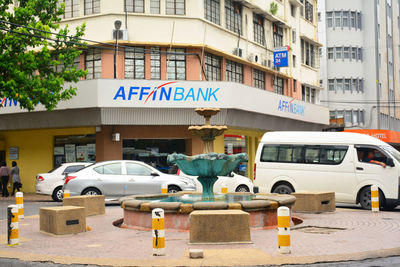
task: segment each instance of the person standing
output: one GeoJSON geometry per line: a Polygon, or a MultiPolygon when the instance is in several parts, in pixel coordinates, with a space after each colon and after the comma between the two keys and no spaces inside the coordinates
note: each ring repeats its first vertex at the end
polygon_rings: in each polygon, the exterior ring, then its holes
{"type": "Polygon", "coordinates": [[[19,172],[19,168],[17,165],[16,161],[12,161],[12,167],[10,173],[12,179],[13,185],[12,196],[14,196],[15,190],[16,189],[20,193],[21,183],[19,172]]]}
{"type": "Polygon", "coordinates": [[[7,190],[7,185],[9,181],[10,175],[10,170],[7,165],[5,161],[2,161],[0,169],[0,173],[2,188],[2,196],[4,197],[8,197],[9,195],[8,188],[7,190]]]}

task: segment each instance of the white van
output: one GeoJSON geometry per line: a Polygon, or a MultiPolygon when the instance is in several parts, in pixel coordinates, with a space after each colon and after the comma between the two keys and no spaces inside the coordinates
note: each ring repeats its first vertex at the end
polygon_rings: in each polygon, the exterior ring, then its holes
{"type": "Polygon", "coordinates": [[[267,132],[262,139],[257,150],[254,169],[254,185],[258,186],[260,193],[286,193],[312,191],[335,191],[336,202],[343,203],[360,203],[363,208],[370,209],[370,186],[375,184],[379,187],[381,208],[392,209],[400,204],[399,187],[400,181],[400,153],[390,145],[378,139],[363,134],[340,132],[267,132]]]}

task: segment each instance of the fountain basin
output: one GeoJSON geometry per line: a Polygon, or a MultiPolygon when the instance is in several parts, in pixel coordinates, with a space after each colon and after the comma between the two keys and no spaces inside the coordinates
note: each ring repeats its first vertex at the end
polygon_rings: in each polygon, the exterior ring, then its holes
{"type": "Polygon", "coordinates": [[[189,214],[195,210],[226,210],[231,209],[242,210],[250,214],[250,227],[255,228],[274,228],[277,224],[277,208],[280,206],[286,206],[291,207],[295,201],[295,197],[290,195],[268,194],[235,193],[231,193],[224,195],[217,195],[213,201],[202,200],[200,193],[179,192],[181,193],[169,194],[147,195],[138,195],[127,197],[120,199],[121,206],[124,210],[124,217],[121,227],[126,228],[151,230],[151,210],[157,208],[162,208],[165,212],[165,229],[185,230],[189,230],[189,214]]]}

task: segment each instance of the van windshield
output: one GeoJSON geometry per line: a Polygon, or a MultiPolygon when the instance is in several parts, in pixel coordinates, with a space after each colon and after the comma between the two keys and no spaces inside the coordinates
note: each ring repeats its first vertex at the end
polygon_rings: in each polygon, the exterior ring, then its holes
{"type": "Polygon", "coordinates": [[[381,147],[383,148],[383,149],[391,155],[399,162],[400,162],[400,152],[391,146],[387,145],[381,147]]]}

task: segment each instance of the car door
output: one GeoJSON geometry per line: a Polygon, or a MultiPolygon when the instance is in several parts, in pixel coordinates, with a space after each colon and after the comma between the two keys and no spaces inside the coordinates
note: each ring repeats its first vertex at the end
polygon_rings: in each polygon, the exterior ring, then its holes
{"type": "Polygon", "coordinates": [[[106,196],[111,196],[116,197],[124,195],[124,188],[126,185],[126,177],[122,173],[122,166],[121,162],[115,162],[113,163],[109,163],[98,166],[93,169],[95,173],[95,178],[93,182],[93,186],[97,187],[106,196]]]}
{"type": "Polygon", "coordinates": [[[126,195],[135,194],[155,194],[161,192],[161,184],[157,176],[151,175],[154,171],[150,168],[142,164],[134,162],[125,162],[126,169],[127,185],[126,195]]]}

